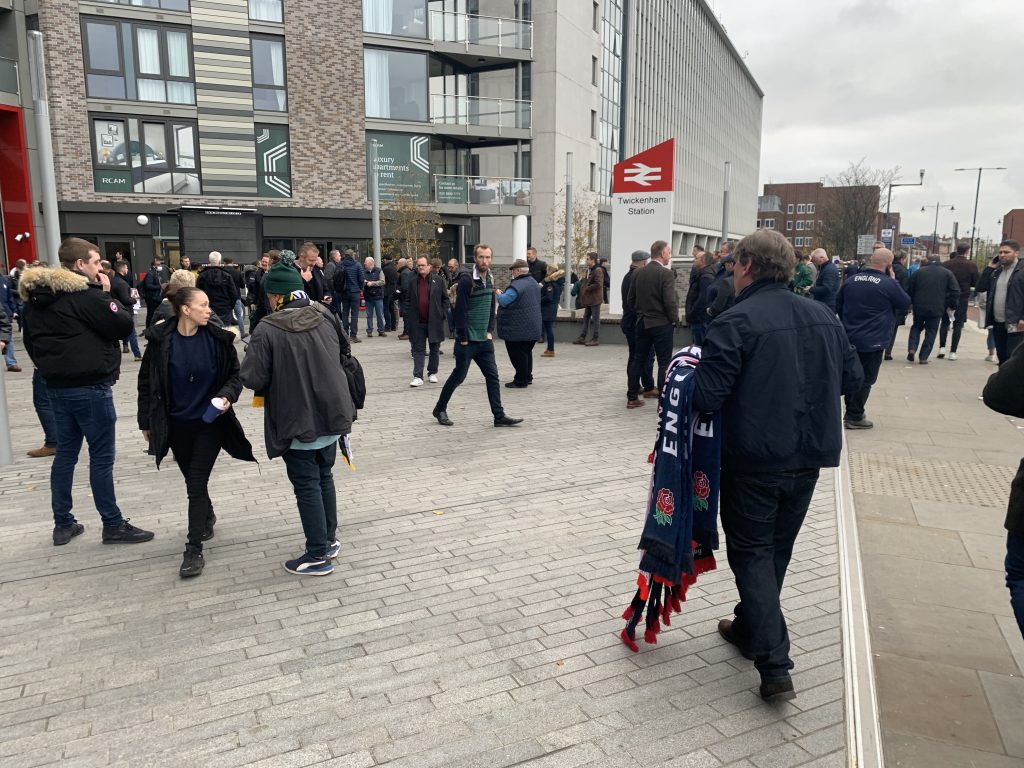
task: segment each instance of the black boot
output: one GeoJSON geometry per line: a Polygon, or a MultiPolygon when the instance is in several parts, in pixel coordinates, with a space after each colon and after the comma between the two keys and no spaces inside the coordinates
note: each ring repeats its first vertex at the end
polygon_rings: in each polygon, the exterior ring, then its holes
{"type": "Polygon", "coordinates": [[[182,563],[180,568],[179,573],[182,578],[189,578],[199,576],[203,571],[205,564],[204,558],[202,550],[190,545],[186,545],[182,563]]]}
{"type": "Polygon", "coordinates": [[[207,518],[204,532],[202,536],[202,541],[208,541],[214,537],[214,528],[217,518],[212,509],[211,509],[207,518]]]}

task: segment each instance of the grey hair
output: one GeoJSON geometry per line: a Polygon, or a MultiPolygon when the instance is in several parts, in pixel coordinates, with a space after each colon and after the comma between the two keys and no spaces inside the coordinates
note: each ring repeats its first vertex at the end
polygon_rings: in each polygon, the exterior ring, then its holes
{"type": "Polygon", "coordinates": [[[222,262],[222,254],[217,251],[213,251],[209,253],[208,260],[208,264],[212,266],[219,266],[222,262]]]}

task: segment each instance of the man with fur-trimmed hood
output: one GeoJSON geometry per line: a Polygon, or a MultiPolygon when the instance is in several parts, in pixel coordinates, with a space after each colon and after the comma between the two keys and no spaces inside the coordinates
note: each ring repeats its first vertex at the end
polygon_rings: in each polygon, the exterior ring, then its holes
{"type": "Polygon", "coordinates": [[[134,322],[132,310],[111,297],[109,280],[102,271],[97,246],[78,237],[63,240],[58,252],[61,268],[35,267],[24,270],[19,281],[19,293],[24,302],[24,345],[47,387],[57,432],[57,447],[50,478],[54,523],[53,544],[62,546],[85,530],[72,513],[72,481],[83,439],[88,442],[90,484],[95,504],[103,522],[103,543],[137,543],[152,540],[153,533],[134,527],[122,515],[115,498],[113,475],[116,415],[111,388],[120,375],[120,342],[130,337],[134,322]]]}

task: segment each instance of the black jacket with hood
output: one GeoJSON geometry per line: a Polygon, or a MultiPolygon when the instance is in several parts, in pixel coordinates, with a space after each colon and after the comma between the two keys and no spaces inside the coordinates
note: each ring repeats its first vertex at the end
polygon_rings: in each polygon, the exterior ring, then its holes
{"type": "Polygon", "coordinates": [[[19,283],[19,293],[23,301],[24,344],[29,355],[49,388],[61,389],[114,383],[119,377],[122,353],[118,342],[128,338],[135,323],[132,310],[123,306],[97,284],[91,283],[84,275],[62,268],[34,267],[23,271],[19,283]]]}
{"type": "Polygon", "coordinates": [[[267,453],[270,459],[284,455],[294,438],[307,443],[329,435],[348,435],[356,414],[342,361],[350,355],[350,346],[338,322],[325,306],[304,299],[291,302],[280,310],[267,315],[252,332],[240,373],[243,384],[265,397],[264,423],[267,453]]]}
{"type": "MultiPolygon", "coordinates": [[[[137,418],[139,429],[150,432],[148,453],[155,457],[158,468],[169,451],[170,394],[168,386],[169,374],[170,335],[176,330],[177,322],[172,319],[153,324],[145,333],[147,344],[138,378],[137,418]]],[[[213,338],[217,364],[216,385],[207,397],[223,397],[233,404],[237,402],[242,390],[237,353],[234,346],[235,334],[209,323],[205,329],[213,338]]],[[[248,461],[255,461],[250,444],[232,408],[217,418],[223,423],[222,446],[233,458],[248,461]]]]}
{"type": "Polygon", "coordinates": [[[922,320],[940,318],[947,310],[956,308],[960,299],[960,288],[954,274],[936,261],[928,261],[915,271],[910,280],[909,293],[912,299],[914,318],[922,320]]]}
{"type": "Polygon", "coordinates": [[[230,267],[220,266],[207,266],[200,273],[196,281],[196,287],[206,293],[212,310],[222,321],[226,325],[235,324],[234,313],[235,304],[240,298],[237,280],[230,267]]]}

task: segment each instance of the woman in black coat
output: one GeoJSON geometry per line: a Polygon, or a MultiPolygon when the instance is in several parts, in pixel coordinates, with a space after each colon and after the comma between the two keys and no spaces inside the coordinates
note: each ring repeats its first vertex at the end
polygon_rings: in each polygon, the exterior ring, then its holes
{"type": "Polygon", "coordinates": [[[242,391],[234,333],[209,324],[211,312],[207,295],[197,288],[181,287],[169,297],[174,310],[174,319],[155,323],[145,333],[148,342],[138,380],[138,423],[158,467],[170,449],[185,479],[188,498],[188,537],[180,572],[181,577],[199,576],[205,566],[202,542],[213,538],[216,519],[208,491],[208,483],[215,462],[222,448],[235,458],[255,462],[251,447],[231,407],[242,391]]]}
{"type": "Polygon", "coordinates": [[[564,275],[564,270],[559,269],[557,265],[551,263],[547,268],[547,273],[541,285],[541,310],[544,334],[548,346],[541,356],[546,357],[554,357],[554,323],[556,319],[560,301],[565,284],[564,275]]]}

